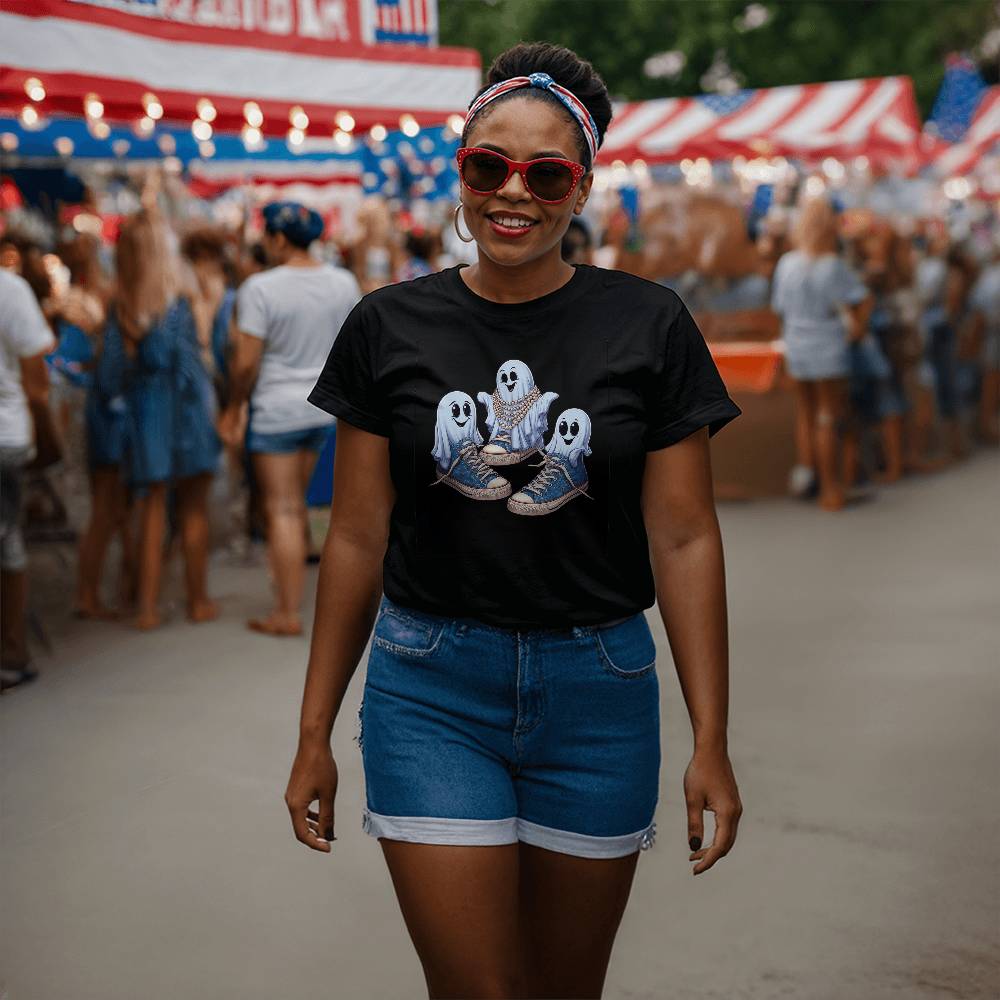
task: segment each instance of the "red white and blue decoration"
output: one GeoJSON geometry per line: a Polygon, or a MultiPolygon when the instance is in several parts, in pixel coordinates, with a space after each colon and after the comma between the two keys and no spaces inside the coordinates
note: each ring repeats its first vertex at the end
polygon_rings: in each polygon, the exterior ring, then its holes
{"type": "Polygon", "coordinates": [[[662,99],[618,104],[597,162],[644,160],[648,164],[662,164],[703,157],[713,161],[737,157],[842,158],[865,155],[870,159],[915,160],[921,124],[910,78],[906,77],[884,77],[738,91],[734,94],[662,99]]]}

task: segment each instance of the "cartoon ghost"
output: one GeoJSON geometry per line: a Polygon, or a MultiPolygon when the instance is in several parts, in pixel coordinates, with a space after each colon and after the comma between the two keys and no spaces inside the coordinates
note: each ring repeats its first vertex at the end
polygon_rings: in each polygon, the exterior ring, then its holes
{"type": "Polygon", "coordinates": [[[591,419],[584,410],[571,408],[562,412],[556,420],[553,435],[545,447],[541,471],[525,486],[508,500],[507,508],[513,513],[525,515],[537,515],[549,513],[561,507],[578,494],[587,496],[588,474],[584,458],[590,455],[591,419]]]}
{"type": "Polygon", "coordinates": [[[434,442],[432,454],[437,465],[438,477],[435,483],[443,482],[467,496],[485,500],[507,498],[511,492],[510,483],[484,464],[476,447],[482,445],[483,439],[478,427],[476,404],[468,394],[455,389],[442,397],[437,408],[434,442]]]}
{"type": "Polygon", "coordinates": [[[543,447],[545,434],[548,428],[548,409],[559,394],[551,392],[542,394],[535,384],[533,374],[526,364],[518,360],[509,360],[499,368],[496,378],[496,389],[494,393],[479,392],[478,399],[487,407],[487,425],[491,438],[482,451],[482,458],[487,464],[497,466],[517,463],[543,447]]]}
{"type": "Polygon", "coordinates": [[[545,448],[546,453],[568,460],[574,468],[578,465],[582,456],[590,456],[591,419],[586,412],[577,408],[571,408],[562,412],[556,420],[554,433],[545,448]]]}

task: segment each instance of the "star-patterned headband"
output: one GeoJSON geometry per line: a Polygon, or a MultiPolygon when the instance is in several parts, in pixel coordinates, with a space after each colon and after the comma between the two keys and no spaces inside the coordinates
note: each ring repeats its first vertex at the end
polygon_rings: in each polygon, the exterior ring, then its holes
{"type": "Polygon", "coordinates": [[[533,87],[549,91],[570,111],[583,133],[590,156],[590,164],[595,159],[599,143],[597,126],[586,107],[572,92],[558,84],[546,73],[533,73],[528,76],[513,77],[491,86],[471,102],[466,118],[466,130],[470,126],[473,119],[486,105],[504,94],[517,89],[533,87]]]}

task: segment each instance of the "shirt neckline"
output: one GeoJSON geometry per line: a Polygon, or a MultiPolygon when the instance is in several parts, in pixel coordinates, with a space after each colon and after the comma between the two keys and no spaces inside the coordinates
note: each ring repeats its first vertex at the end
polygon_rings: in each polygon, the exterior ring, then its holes
{"type": "Polygon", "coordinates": [[[487,299],[472,291],[461,277],[460,270],[469,264],[458,264],[444,271],[447,280],[462,303],[480,313],[498,317],[514,317],[525,314],[530,314],[557,306],[564,306],[583,292],[594,269],[591,265],[579,264],[575,266],[574,273],[568,281],[553,291],[532,299],[513,303],[502,303],[487,299]]]}

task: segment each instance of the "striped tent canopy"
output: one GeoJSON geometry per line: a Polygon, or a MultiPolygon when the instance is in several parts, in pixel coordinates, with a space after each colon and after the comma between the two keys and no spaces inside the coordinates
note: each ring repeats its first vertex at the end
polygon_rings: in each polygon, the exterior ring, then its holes
{"type": "Polygon", "coordinates": [[[431,0],[253,0],[5,0],[0,7],[0,114],[16,116],[28,105],[30,116],[82,115],[87,108],[111,123],[135,123],[144,117],[190,126],[200,114],[215,130],[237,132],[247,123],[270,136],[282,135],[300,121],[306,134],[330,136],[336,127],[361,130],[380,123],[389,130],[400,127],[400,116],[412,115],[419,126],[443,124],[451,114],[461,114],[480,83],[480,58],[474,50],[433,46],[437,5],[431,0]]]}
{"type": "Polygon", "coordinates": [[[968,128],[958,141],[950,144],[939,142],[929,158],[935,172],[943,176],[965,175],[973,171],[984,156],[1000,145],[1000,85],[987,88],[980,97],[968,128]]]}
{"type": "Polygon", "coordinates": [[[841,158],[864,155],[874,162],[893,160],[916,164],[920,122],[912,84],[908,77],[889,77],[745,90],[729,95],[706,95],[690,98],[671,98],[618,104],[597,161],[604,163],[642,159],[650,164],[677,162],[689,158],[727,159],[740,155],[747,157],[780,156],[813,159],[831,156],[841,158]]]}

